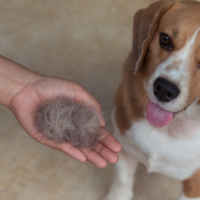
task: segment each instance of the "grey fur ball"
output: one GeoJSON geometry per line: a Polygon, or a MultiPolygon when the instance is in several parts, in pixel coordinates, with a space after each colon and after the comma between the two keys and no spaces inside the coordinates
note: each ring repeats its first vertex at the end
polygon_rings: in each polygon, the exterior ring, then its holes
{"type": "Polygon", "coordinates": [[[93,148],[99,140],[101,129],[99,120],[99,116],[96,112],[93,107],[86,105],[82,103],[75,103],[67,97],[61,97],[55,100],[46,102],[39,106],[36,115],[36,125],[37,129],[50,139],[60,142],[66,141],[77,147],[84,147],[93,148]]]}

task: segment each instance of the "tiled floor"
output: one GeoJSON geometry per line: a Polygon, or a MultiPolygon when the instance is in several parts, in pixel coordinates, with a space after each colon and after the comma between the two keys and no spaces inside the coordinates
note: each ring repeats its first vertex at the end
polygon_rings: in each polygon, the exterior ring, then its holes
{"type": "MultiPolygon", "coordinates": [[[[123,63],[131,48],[132,28],[132,17],[137,10],[150,4],[153,0],[57,0],[19,0],[21,1],[2,0],[0,6],[0,17],[1,21],[0,30],[0,54],[5,56],[37,72],[47,75],[55,76],[75,81],[82,85],[98,99],[108,117],[107,124],[107,129],[112,130],[109,118],[109,114],[111,110],[113,97],[120,79],[120,74],[123,63]]],[[[13,115],[8,109],[0,107],[0,200],[100,200],[108,188],[112,176],[113,164],[104,169],[99,169],[89,163],[82,164],[59,152],[38,144],[23,131],[13,115]]],[[[180,190],[180,183],[176,181],[160,175],[154,174],[148,174],[143,166],[140,166],[137,172],[137,179],[135,187],[135,200],[175,200],[180,190]]]]}

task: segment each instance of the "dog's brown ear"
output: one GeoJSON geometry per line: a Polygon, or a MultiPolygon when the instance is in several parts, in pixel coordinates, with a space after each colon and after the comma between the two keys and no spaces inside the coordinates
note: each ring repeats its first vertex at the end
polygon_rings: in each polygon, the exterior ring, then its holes
{"type": "Polygon", "coordinates": [[[162,17],[167,11],[173,7],[175,3],[180,3],[177,1],[171,1],[167,0],[169,1],[159,1],[152,4],[147,8],[145,9],[140,10],[136,13],[134,17],[133,38],[133,48],[132,52],[135,57],[136,55],[137,61],[134,70],[134,76],[138,71],[142,65],[147,51],[150,43],[151,42],[158,27],[160,21],[162,17]]]}

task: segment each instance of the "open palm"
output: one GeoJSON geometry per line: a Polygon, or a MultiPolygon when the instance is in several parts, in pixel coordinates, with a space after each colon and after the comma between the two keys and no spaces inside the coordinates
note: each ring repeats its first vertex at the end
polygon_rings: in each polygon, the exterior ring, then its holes
{"type": "Polygon", "coordinates": [[[87,92],[83,87],[75,83],[65,80],[53,77],[37,76],[40,77],[33,81],[29,84],[24,87],[14,96],[11,102],[9,107],[15,115],[18,120],[20,124],[28,134],[38,142],[45,145],[55,149],[59,150],[76,159],[84,163],[87,160],[97,166],[102,168],[106,166],[107,162],[114,163],[118,162],[118,155],[115,153],[120,151],[121,147],[117,140],[104,128],[105,124],[104,120],[100,117],[100,122],[103,130],[101,135],[100,140],[96,145],[94,149],[82,148],[77,148],[66,142],[59,143],[49,139],[45,137],[42,133],[38,131],[35,125],[36,113],[38,106],[45,101],[53,99],[60,96],[64,96],[75,99],[78,102],[84,102],[95,107],[98,112],[101,113],[101,108],[99,104],[94,97],[87,92]]]}

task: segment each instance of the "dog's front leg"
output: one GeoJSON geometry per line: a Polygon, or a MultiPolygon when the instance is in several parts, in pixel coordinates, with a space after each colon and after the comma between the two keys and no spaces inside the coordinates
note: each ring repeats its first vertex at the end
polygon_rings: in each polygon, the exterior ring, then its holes
{"type": "Polygon", "coordinates": [[[119,160],[117,164],[115,164],[115,175],[108,193],[104,200],[132,200],[133,198],[133,193],[134,175],[137,168],[138,162],[136,158],[129,154],[123,151],[120,153],[119,154],[119,160]]]}
{"type": "Polygon", "coordinates": [[[200,169],[198,170],[192,175],[193,176],[183,182],[183,191],[179,199],[180,200],[200,200],[200,169]]]}

